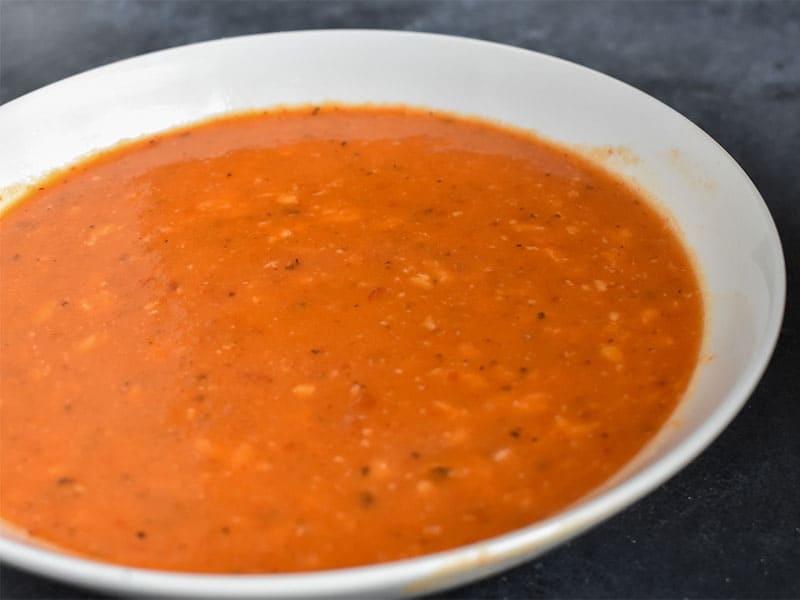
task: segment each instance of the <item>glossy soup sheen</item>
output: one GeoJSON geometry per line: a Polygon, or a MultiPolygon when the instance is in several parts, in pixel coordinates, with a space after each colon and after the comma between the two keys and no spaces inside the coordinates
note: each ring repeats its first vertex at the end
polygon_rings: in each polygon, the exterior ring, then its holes
{"type": "Polygon", "coordinates": [[[45,181],[0,220],[2,354],[1,518],[35,538],[95,559],[159,569],[227,573],[291,572],[363,565],[451,548],[523,527],[569,506],[621,468],[659,429],[685,391],[697,361],[703,326],[702,299],[690,259],[669,224],[631,187],[577,155],[541,140],[486,123],[410,109],[326,106],[229,117],[132,143],[97,155],[45,181]]]}

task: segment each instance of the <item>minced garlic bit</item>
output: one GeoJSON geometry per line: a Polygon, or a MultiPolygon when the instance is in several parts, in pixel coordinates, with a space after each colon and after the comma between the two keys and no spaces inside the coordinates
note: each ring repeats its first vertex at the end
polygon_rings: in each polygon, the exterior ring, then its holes
{"type": "Polygon", "coordinates": [[[296,395],[300,397],[309,397],[314,394],[316,390],[316,386],[312,384],[308,383],[298,384],[292,388],[292,392],[296,395]]]}
{"type": "Polygon", "coordinates": [[[86,352],[94,348],[98,340],[98,335],[93,333],[89,335],[79,342],[77,346],[77,349],[82,352],[86,352]]]}
{"type": "Polygon", "coordinates": [[[499,462],[506,460],[510,456],[511,452],[510,448],[503,448],[496,451],[492,456],[494,461],[499,462]]]}
{"type": "Polygon", "coordinates": [[[622,362],[623,358],[623,354],[619,347],[615,345],[604,345],[601,349],[601,353],[603,357],[610,361],[614,363],[618,363],[622,362]]]}
{"type": "Polygon", "coordinates": [[[433,286],[433,282],[429,274],[423,273],[418,273],[409,279],[410,282],[419,287],[425,289],[431,289],[433,286]]]}
{"type": "Polygon", "coordinates": [[[288,206],[295,205],[299,202],[296,194],[287,193],[283,193],[278,196],[277,201],[279,204],[288,206]]]}
{"type": "Polygon", "coordinates": [[[432,482],[428,480],[421,480],[416,484],[416,489],[418,493],[425,495],[434,490],[434,486],[432,482]]]}

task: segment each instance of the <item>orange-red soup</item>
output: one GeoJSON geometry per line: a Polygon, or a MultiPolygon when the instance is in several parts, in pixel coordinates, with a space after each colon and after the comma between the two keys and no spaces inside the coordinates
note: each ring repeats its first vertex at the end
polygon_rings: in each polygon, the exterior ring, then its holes
{"type": "Polygon", "coordinates": [[[0,515],[31,536],[77,554],[124,564],[169,570],[241,573],[305,571],[388,561],[454,547],[521,527],[565,508],[619,470],[658,430],[685,391],[698,357],[704,319],[697,277],[675,232],[632,188],[568,150],[490,124],[412,110],[328,107],[224,118],[106,151],[46,181],[0,219],[2,353],[0,515]]]}

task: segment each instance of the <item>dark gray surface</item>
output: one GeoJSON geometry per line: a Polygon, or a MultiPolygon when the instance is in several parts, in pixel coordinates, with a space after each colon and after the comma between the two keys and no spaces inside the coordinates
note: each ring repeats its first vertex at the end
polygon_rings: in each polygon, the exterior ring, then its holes
{"type": "MultiPolygon", "coordinates": [[[[631,3],[437,2],[87,2],[1,2],[0,6],[0,103],[59,79],[115,60],[171,46],[225,36],[281,30],[346,27],[387,28],[442,32],[492,40],[553,54],[598,69],[646,91],[691,118],[724,146],[750,175],[768,204],[782,236],[789,275],[789,296],[781,340],[764,379],[738,418],[707,451],[674,479],[631,508],[577,540],[505,574],[443,594],[441,598],[619,597],[632,598],[679,597],[800,598],[800,364],[797,309],[800,242],[800,2],[631,3]]],[[[0,567],[1,598],[85,598],[102,596],[53,582],[4,566],[0,567]]]]}

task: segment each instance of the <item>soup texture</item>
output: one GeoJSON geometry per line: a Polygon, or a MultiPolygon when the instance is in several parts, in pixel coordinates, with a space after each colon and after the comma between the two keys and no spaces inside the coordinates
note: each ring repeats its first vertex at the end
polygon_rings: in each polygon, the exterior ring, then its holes
{"type": "Polygon", "coordinates": [[[703,301],[689,256],[669,224],[633,188],[576,154],[533,137],[486,123],[412,109],[327,106],[226,117],[105,151],[46,180],[0,218],[1,275],[0,517],[31,537],[79,555],[141,567],[192,572],[267,573],[328,569],[388,561],[454,547],[529,525],[574,503],[622,467],[659,429],[687,388],[698,358],[703,328],[703,301]]]}

